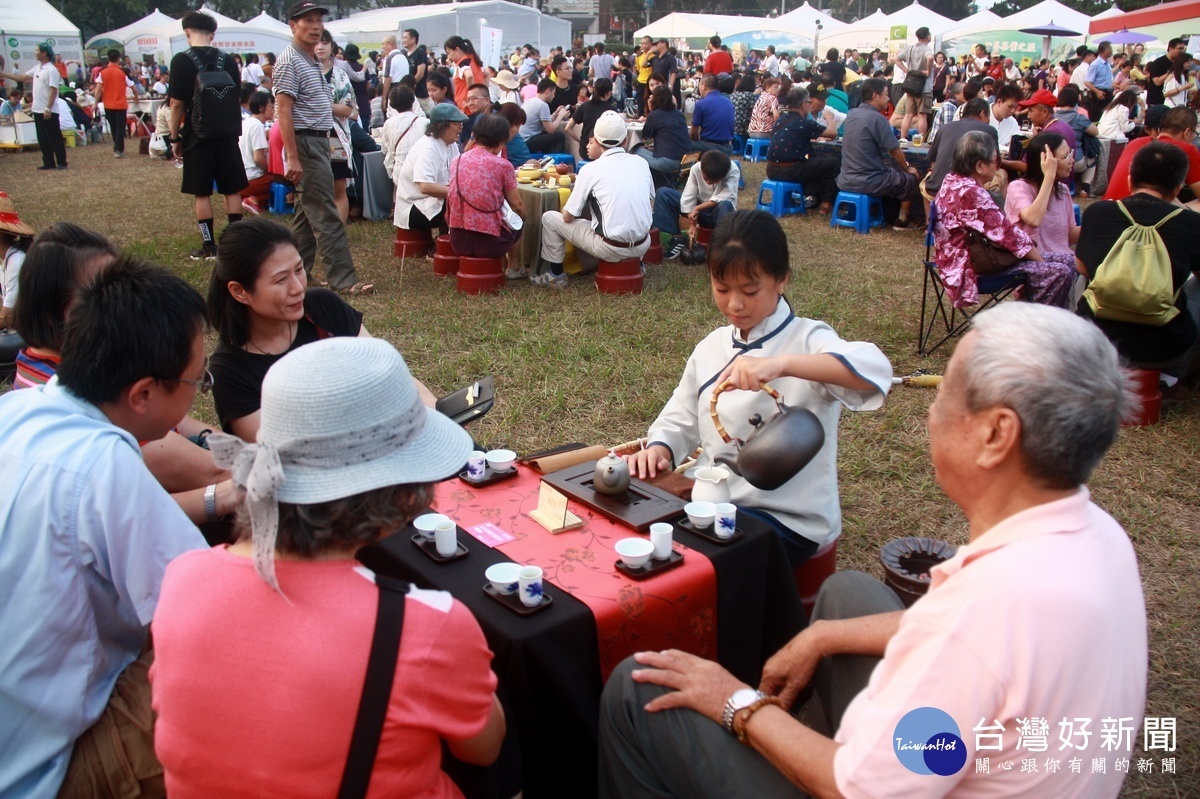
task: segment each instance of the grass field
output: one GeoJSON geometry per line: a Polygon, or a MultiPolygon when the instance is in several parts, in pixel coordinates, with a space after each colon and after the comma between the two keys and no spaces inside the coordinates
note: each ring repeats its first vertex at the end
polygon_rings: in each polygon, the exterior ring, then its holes
{"type": "MultiPolygon", "coordinates": [[[[702,270],[673,264],[649,268],[644,293],[635,297],[599,296],[588,280],[579,279],[564,293],[513,284],[498,297],[467,297],[455,292],[453,281],[432,277],[429,261],[410,259],[403,267],[391,254],[392,226],[360,221],[348,229],[360,279],[376,282],[379,294],[354,300],[372,334],[391,340],[404,354],[413,372],[438,393],[447,393],[484,374],[495,374],[498,400],[492,414],[471,429],[477,439],[524,453],[570,441],[613,444],[642,435],[674,388],[691,348],[710,330],[724,323],[713,305],[702,270]]],[[[1123,795],[1142,797],[1200,796],[1200,640],[1195,627],[1200,615],[1200,393],[1190,392],[1165,413],[1161,425],[1125,430],[1091,481],[1092,497],[1128,529],[1138,552],[1149,614],[1150,676],[1147,716],[1177,718],[1179,747],[1172,753],[1154,752],[1154,773],[1130,773],[1123,795]],[[1175,756],[1178,774],[1160,774],[1160,756],[1175,756]]],[[[71,166],[66,172],[36,173],[36,152],[0,156],[0,190],[10,193],[23,219],[36,228],[65,219],[101,230],[130,251],[176,270],[204,291],[209,267],[185,257],[199,243],[189,199],[178,192],[180,174],[171,164],[132,155],[116,162],[106,145],[68,150],[71,166]]],[[[866,237],[831,228],[816,216],[786,218],[794,275],[787,294],[798,313],[827,321],[845,338],[873,341],[888,355],[898,376],[920,368],[941,372],[950,348],[919,358],[915,344],[921,289],[921,236],[878,229],[866,237]]],[[[881,576],[877,553],[884,542],[903,535],[928,535],[964,544],[965,519],[937,488],[927,452],[925,412],[934,395],[930,390],[899,387],[878,412],[841,416],[840,482],[845,530],[839,546],[839,568],[859,568],[881,576]]],[[[741,205],[749,205],[765,170],[749,164],[741,205]]],[[[1102,754],[1095,737],[1084,761],[1102,754]]],[[[197,411],[211,420],[211,407],[197,411]]]]}

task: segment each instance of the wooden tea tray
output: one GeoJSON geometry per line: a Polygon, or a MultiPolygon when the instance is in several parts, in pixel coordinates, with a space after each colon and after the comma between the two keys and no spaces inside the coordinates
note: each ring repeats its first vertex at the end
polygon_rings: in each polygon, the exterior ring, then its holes
{"type": "Polygon", "coordinates": [[[596,461],[591,461],[544,475],[542,480],[569,497],[593,509],[610,520],[640,532],[647,532],[651,524],[676,518],[681,515],[686,504],[682,499],[637,479],[633,479],[629,488],[624,494],[615,496],[606,495],[595,491],[592,485],[596,461]]]}

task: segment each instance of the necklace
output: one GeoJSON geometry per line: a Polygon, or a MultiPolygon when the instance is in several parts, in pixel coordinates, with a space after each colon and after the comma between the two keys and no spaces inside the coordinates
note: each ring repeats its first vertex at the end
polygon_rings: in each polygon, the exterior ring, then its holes
{"type": "Polygon", "coordinates": [[[266,351],[254,342],[252,338],[247,340],[248,345],[261,354],[271,356],[278,356],[286,353],[291,346],[295,338],[296,330],[298,322],[288,322],[289,338],[288,344],[283,353],[275,353],[266,351]]]}

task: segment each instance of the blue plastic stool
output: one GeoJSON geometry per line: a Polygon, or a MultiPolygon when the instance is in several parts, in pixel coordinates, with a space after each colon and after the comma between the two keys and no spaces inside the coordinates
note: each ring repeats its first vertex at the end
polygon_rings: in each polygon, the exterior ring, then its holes
{"type": "Polygon", "coordinates": [[[567,164],[574,167],[575,163],[574,157],[566,153],[530,153],[531,159],[540,161],[548,157],[553,158],[553,164],[567,164]]]}
{"type": "Polygon", "coordinates": [[[585,165],[590,164],[592,161],[583,160],[579,160],[576,165],[576,172],[577,174],[581,172],[585,165]]]}
{"type": "Polygon", "coordinates": [[[752,162],[765,161],[770,143],[770,139],[766,139],[748,138],[743,151],[743,158],[752,162]]]}
{"type": "Polygon", "coordinates": [[[747,136],[739,136],[735,135],[733,138],[733,150],[736,155],[744,152],[747,139],[747,136]]]}
{"type": "Polygon", "coordinates": [[[882,226],[884,222],[883,213],[883,207],[880,198],[870,195],[839,191],[830,218],[830,227],[847,227],[855,229],[857,233],[865,234],[869,232],[869,228],[882,226]],[[844,207],[853,208],[853,216],[842,216],[841,212],[844,207]]]}
{"type": "Polygon", "coordinates": [[[1076,226],[1081,225],[1081,210],[1079,204],[1073,204],[1073,209],[1075,222],[1076,226]]]}
{"type": "Polygon", "coordinates": [[[769,180],[764,180],[760,186],[757,203],[757,210],[770,212],[774,216],[778,218],[786,215],[807,213],[803,185],[799,183],[769,180]],[[765,202],[763,196],[770,192],[770,202],[765,202]]]}
{"type": "Polygon", "coordinates": [[[292,214],[295,212],[294,205],[287,202],[286,197],[290,190],[288,186],[282,183],[275,182],[271,184],[270,190],[269,211],[274,214],[292,214]]]}

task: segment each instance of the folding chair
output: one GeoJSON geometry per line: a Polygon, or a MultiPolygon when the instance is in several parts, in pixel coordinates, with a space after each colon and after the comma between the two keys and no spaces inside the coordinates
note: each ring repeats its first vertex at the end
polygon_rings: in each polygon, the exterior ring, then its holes
{"type": "Polygon", "coordinates": [[[923,264],[923,287],[918,338],[918,354],[929,355],[949,340],[964,332],[975,314],[1005,300],[1018,288],[1026,285],[1026,276],[1022,274],[977,276],[976,282],[981,301],[977,307],[970,309],[957,309],[949,301],[936,264],[933,260],[934,235],[937,213],[935,204],[931,204],[925,241],[926,249],[923,264]],[[930,344],[931,339],[940,335],[936,343],[930,344]]]}
{"type": "Polygon", "coordinates": [[[686,185],[691,169],[699,163],[702,153],[692,152],[684,155],[681,160],[681,166],[677,176],[675,188],[683,190],[686,185]]]}

